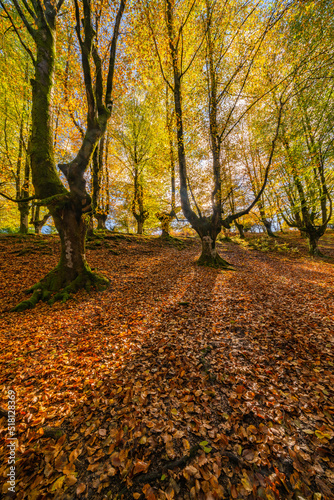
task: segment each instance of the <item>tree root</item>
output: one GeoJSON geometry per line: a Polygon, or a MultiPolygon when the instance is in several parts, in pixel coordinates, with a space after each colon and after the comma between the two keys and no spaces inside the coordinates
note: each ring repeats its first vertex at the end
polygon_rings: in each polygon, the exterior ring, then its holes
{"type": "Polygon", "coordinates": [[[230,270],[234,271],[235,270],[233,266],[228,262],[225,260],[217,253],[215,257],[209,256],[202,253],[200,257],[197,261],[197,265],[205,267],[210,267],[218,269],[230,270]]]}
{"type": "Polygon", "coordinates": [[[75,293],[81,289],[85,289],[89,293],[92,287],[100,291],[107,289],[109,285],[109,281],[101,275],[92,272],[88,266],[72,281],[67,280],[60,266],[59,265],[49,273],[38,283],[26,291],[33,294],[30,298],[21,302],[10,310],[13,312],[20,312],[29,309],[34,308],[39,301],[44,301],[51,305],[57,301],[65,302],[72,297],[70,295],[75,293]]]}

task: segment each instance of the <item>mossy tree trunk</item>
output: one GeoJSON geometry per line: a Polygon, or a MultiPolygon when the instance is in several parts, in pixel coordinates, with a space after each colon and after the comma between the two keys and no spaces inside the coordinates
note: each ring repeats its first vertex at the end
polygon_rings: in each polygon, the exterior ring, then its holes
{"type": "Polygon", "coordinates": [[[264,225],[268,236],[274,238],[276,238],[277,237],[272,230],[272,222],[269,220],[265,218],[261,220],[262,221],[264,225]]]}
{"type": "MultiPolygon", "coordinates": [[[[97,229],[105,229],[105,224],[107,219],[108,213],[108,203],[104,206],[102,195],[102,188],[103,174],[104,164],[105,142],[105,138],[106,137],[102,136],[95,150],[93,155],[92,168],[92,210],[93,216],[97,221],[97,229]]],[[[108,190],[109,186],[107,184],[106,189],[107,191],[106,195],[107,201],[109,198],[109,194],[108,190]]]]}
{"type": "Polygon", "coordinates": [[[134,196],[132,204],[132,213],[136,220],[137,224],[137,234],[142,235],[143,233],[143,229],[145,221],[149,218],[149,213],[144,207],[144,193],[143,189],[142,180],[139,171],[139,166],[136,162],[134,165],[134,196]]]}
{"type": "Polygon", "coordinates": [[[110,48],[109,67],[106,84],[105,98],[103,102],[103,86],[102,63],[95,44],[95,32],[92,26],[91,3],[87,0],[82,0],[84,10],[80,14],[79,0],[75,0],[76,30],[82,57],[82,62],[87,102],[87,126],[78,155],[70,163],[58,165],[68,181],[69,191],[65,188],[57,172],[54,157],[54,148],[51,111],[51,94],[54,77],[55,57],[56,21],[58,12],[62,5],[63,0],[56,3],[51,0],[44,0],[44,8],[37,1],[29,14],[35,21],[30,24],[18,4],[14,2],[17,12],[35,43],[36,55],[26,48],[34,63],[35,73],[32,82],[32,128],[30,152],[32,179],[38,204],[47,207],[53,218],[60,237],[61,247],[61,255],[57,267],[30,289],[33,293],[31,298],[20,303],[14,310],[19,311],[32,307],[41,299],[51,301],[68,298],[70,293],[82,287],[89,288],[93,285],[102,288],[107,286],[108,280],[91,272],[85,257],[85,240],[88,215],[91,211],[91,200],[86,190],[85,171],[89,165],[96,146],[106,130],[107,123],[111,115],[112,103],[112,90],[117,41],[120,24],[126,1],[121,0],[116,18],[113,36],[110,48]]]}
{"type": "Polygon", "coordinates": [[[313,256],[320,256],[322,255],[318,248],[318,244],[320,237],[320,235],[318,236],[317,232],[313,231],[309,231],[307,234],[309,250],[310,255],[313,256]]]}
{"type": "MultiPolygon", "coordinates": [[[[29,197],[29,189],[30,171],[29,158],[28,151],[26,151],[25,159],[25,163],[23,175],[23,179],[21,182],[22,172],[21,173],[24,153],[24,124],[25,108],[22,113],[21,121],[20,125],[19,142],[17,163],[16,168],[16,200],[24,199],[29,197]]],[[[28,218],[30,209],[29,202],[25,201],[18,201],[18,208],[20,215],[20,227],[19,232],[22,234],[28,234],[29,220],[28,218]]]]}

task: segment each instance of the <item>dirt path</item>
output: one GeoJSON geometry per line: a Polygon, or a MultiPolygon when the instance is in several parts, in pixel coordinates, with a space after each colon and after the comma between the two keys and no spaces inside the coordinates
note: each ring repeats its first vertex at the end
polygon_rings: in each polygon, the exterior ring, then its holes
{"type": "MultiPolygon", "coordinates": [[[[169,499],[260,498],[334,498],[333,427],[334,268],[331,263],[283,254],[263,253],[228,243],[223,245],[224,255],[235,267],[236,271],[223,273],[193,265],[200,247],[192,242],[182,251],[149,239],[111,240],[89,251],[89,262],[111,279],[111,287],[107,292],[88,295],[84,292],[65,304],[39,305],[35,310],[14,314],[5,312],[22,298],[22,291],[43,275],[56,263],[57,242],[38,245],[35,254],[24,253],[27,243],[13,239],[0,240],[1,271],[0,284],[1,310],[2,408],[7,408],[8,385],[16,392],[18,441],[16,475],[16,498],[88,498],[95,499],[114,498],[120,491],[125,498],[169,499]],[[40,436],[44,426],[61,427],[66,433],[57,440],[40,436]]],[[[7,475],[6,450],[1,451],[0,477],[7,475]]],[[[0,419],[5,437],[6,416],[0,419]]],[[[325,243],[332,252],[332,239],[325,243]]]]}

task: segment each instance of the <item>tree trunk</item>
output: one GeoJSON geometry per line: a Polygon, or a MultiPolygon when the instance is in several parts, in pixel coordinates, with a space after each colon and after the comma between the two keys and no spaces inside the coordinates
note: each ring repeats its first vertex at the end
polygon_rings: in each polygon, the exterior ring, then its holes
{"type": "Polygon", "coordinates": [[[137,234],[142,235],[143,233],[143,222],[141,220],[137,220],[137,234]]]}
{"type": "Polygon", "coordinates": [[[91,216],[88,223],[87,230],[87,236],[92,237],[94,236],[94,225],[93,216],[91,216]]]}
{"type": "Polygon", "coordinates": [[[28,223],[29,208],[29,204],[27,203],[21,204],[25,206],[20,206],[19,204],[20,218],[20,231],[18,231],[22,234],[26,234],[28,233],[29,221],[28,223]]]}
{"type": "Polygon", "coordinates": [[[170,236],[170,215],[168,214],[167,213],[165,217],[161,219],[161,230],[162,228],[161,237],[164,238],[169,238],[170,236]]]}
{"type": "Polygon", "coordinates": [[[320,256],[322,255],[318,248],[318,242],[320,238],[318,235],[313,232],[308,232],[307,235],[309,247],[309,254],[312,256],[320,256]]]}
{"type": "Polygon", "coordinates": [[[244,231],[244,227],[243,224],[241,224],[236,221],[235,220],[235,224],[237,228],[239,233],[239,237],[243,239],[245,239],[244,231]]]}
{"type": "Polygon", "coordinates": [[[216,246],[216,238],[211,237],[213,236],[207,234],[201,237],[202,247],[202,251],[200,256],[196,264],[203,266],[207,266],[217,268],[224,268],[229,269],[231,265],[220,256],[217,251],[216,246]]]}
{"type": "Polygon", "coordinates": [[[97,229],[102,230],[106,229],[106,225],[107,215],[105,214],[96,214],[95,216],[97,220],[97,229]]]}
{"type": "Polygon", "coordinates": [[[269,237],[277,238],[277,236],[273,233],[272,228],[272,222],[267,220],[268,219],[263,219],[262,221],[264,225],[266,230],[269,237]]]}
{"type": "MultiPolygon", "coordinates": [[[[81,60],[86,93],[87,111],[87,125],[79,151],[73,161],[57,165],[67,179],[69,191],[63,184],[56,167],[54,157],[54,141],[52,129],[52,91],[54,79],[57,17],[62,1],[43,0],[34,11],[36,18],[32,24],[24,23],[35,43],[35,55],[28,49],[33,61],[35,72],[31,80],[32,88],[32,133],[29,147],[32,177],[36,198],[41,200],[40,205],[47,206],[53,218],[61,240],[61,255],[59,263],[42,281],[31,288],[33,294],[29,300],[21,302],[12,311],[21,311],[35,306],[39,300],[48,300],[52,303],[56,300],[66,300],[70,293],[84,287],[88,290],[93,284],[99,289],[106,289],[109,280],[91,272],[85,257],[85,242],[87,218],[91,210],[91,200],[86,190],[85,172],[90,163],[97,144],[105,132],[112,109],[112,94],[117,42],[120,25],[125,6],[125,0],[120,0],[111,41],[107,77],[104,93],[103,66],[94,38],[96,34],[92,26],[92,17],[91,2],[84,2],[83,13],[75,1],[76,30],[81,54],[81,60]],[[94,72],[91,68],[94,60],[94,72]]],[[[19,3],[15,2],[16,11],[22,18],[19,3]]]]}
{"type": "Polygon", "coordinates": [[[27,291],[33,293],[29,300],[22,302],[12,310],[19,311],[34,307],[39,300],[47,301],[51,304],[58,300],[66,301],[71,296],[69,295],[84,287],[89,292],[92,286],[100,290],[104,290],[108,285],[108,280],[97,274],[92,272],[86,260],[85,249],[85,241],[87,225],[83,217],[79,216],[81,212],[81,207],[76,205],[72,198],[68,204],[61,208],[57,208],[53,214],[53,218],[60,237],[61,245],[61,253],[58,265],[39,282],[27,291]]]}

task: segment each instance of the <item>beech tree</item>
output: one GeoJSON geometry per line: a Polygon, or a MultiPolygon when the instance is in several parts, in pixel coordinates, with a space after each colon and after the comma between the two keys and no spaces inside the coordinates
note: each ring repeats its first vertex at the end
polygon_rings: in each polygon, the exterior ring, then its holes
{"type": "MultiPolygon", "coordinates": [[[[296,227],[307,237],[309,244],[309,251],[311,255],[319,255],[318,242],[325,232],[333,212],[332,194],[334,177],[332,171],[329,167],[332,158],[333,150],[332,146],[333,142],[332,132],[328,128],[328,120],[322,121],[328,111],[328,99],[326,103],[326,109],[317,110],[317,114],[312,111],[310,95],[306,101],[302,93],[297,96],[297,105],[289,108],[290,116],[286,116],[280,135],[280,139],[282,146],[283,156],[280,171],[283,182],[283,189],[286,201],[282,210],[282,215],[286,223],[291,227],[296,227]],[[296,128],[300,130],[296,136],[296,128]]],[[[329,92],[333,94],[332,83],[329,92]]]]}
{"type": "Polygon", "coordinates": [[[57,18],[64,1],[40,0],[14,0],[9,4],[1,1],[2,8],[19,37],[33,64],[35,73],[32,81],[32,130],[30,146],[30,154],[32,177],[37,203],[46,206],[53,217],[61,242],[61,253],[59,265],[29,290],[33,293],[30,299],[22,302],[14,310],[19,311],[34,306],[40,299],[52,301],[68,298],[70,293],[82,287],[89,288],[94,285],[101,289],[109,285],[107,279],[91,271],[85,256],[85,239],[87,224],[87,216],[91,210],[91,199],[87,192],[84,174],[91,161],[95,148],[105,131],[112,109],[112,94],[117,42],[121,20],[125,6],[125,0],[120,0],[115,20],[113,35],[110,45],[108,70],[104,90],[103,63],[95,42],[96,33],[93,27],[94,10],[90,0],[74,0],[76,31],[81,57],[87,103],[87,119],[86,128],[80,149],[72,161],[57,165],[68,183],[66,188],[57,170],[54,158],[54,143],[51,112],[52,90],[56,59],[55,46],[57,27],[57,18]],[[12,8],[16,11],[33,43],[28,46],[21,37],[19,29],[13,18],[12,8]]]}
{"type": "Polygon", "coordinates": [[[243,94],[256,61],[261,53],[263,41],[280,20],[289,6],[289,2],[278,2],[269,13],[262,10],[264,18],[257,28],[248,26],[253,15],[258,22],[260,18],[258,5],[248,2],[246,6],[235,2],[225,2],[223,6],[208,0],[199,4],[195,2],[176,2],[167,0],[163,2],[156,2],[155,9],[165,9],[165,41],[161,41],[163,28],[157,29],[153,24],[150,12],[150,5],[146,2],[144,6],[147,20],[160,66],[162,76],[173,93],[175,109],[181,204],[184,215],[201,238],[203,248],[198,264],[229,268],[229,264],[217,254],[216,239],[223,226],[229,228],[232,222],[250,211],[262,195],[267,179],[278,135],[283,99],[276,117],[276,127],[273,132],[271,148],[265,170],[263,184],[252,203],[248,207],[233,214],[222,214],[222,187],[221,166],[224,142],[252,106],[260,100],[261,96],[248,100],[246,106],[240,102],[245,100],[243,94]],[[211,182],[211,214],[207,215],[208,209],[203,210],[195,200],[188,173],[185,119],[184,115],[185,87],[190,84],[185,82],[186,78],[190,79],[189,72],[197,61],[197,77],[207,89],[206,98],[200,104],[200,113],[206,107],[206,122],[208,126],[209,146],[211,150],[212,173],[211,182]],[[227,55],[236,38],[240,41],[240,47],[246,47],[237,53],[236,62],[227,55]],[[168,43],[170,65],[166,64],[159,44],[168,43]],[[202,74],[205,66],[204,79],[198,78],[198,73],[202,74]],[[220,25],[226,17],[226,26],[220,25]],[[250,42],[246,40],[250,34],[250,42]]]}

